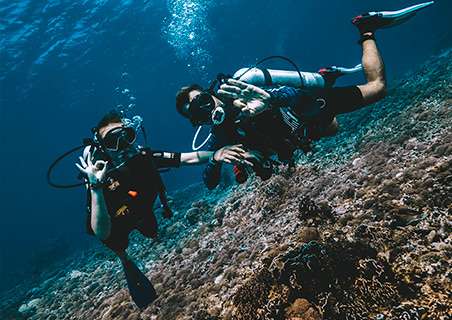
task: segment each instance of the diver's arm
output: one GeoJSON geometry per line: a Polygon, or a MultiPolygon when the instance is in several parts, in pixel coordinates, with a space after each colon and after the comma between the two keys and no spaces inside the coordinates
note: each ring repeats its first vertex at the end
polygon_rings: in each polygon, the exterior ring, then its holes
{"type": "Polygon", "coordinates": [[[230,79],[226,83],[222,84],[217,92],[220,97],[227,99],[232,99],[234,105],[241,110],[240,118],[252,117],[272,108],[286,107],[286,106],[295,104],[299,98],[301,91],[300,89],[286,86],[273,89],[265,90],[254,85],[247,84],[241,81],[230,79]]]}
{"type": "Polygon", "coordinates": [[[90,194],[89,195],[90,199],[91,221],[90,220],[91,227],[95,235],[102,240],[105,240],[110,235],[111,229],[111,219],[108,213],[107,207],[104,196],[103,191],[104,186],[103,181],[106,175],[108,163],[106,161],[98,160],[93,163],[91,151],[88,151],[85,157],[79,157],[80,163],[76,163],[77,168],[86,175],[86,178],[89,185],[90,194]]]}
{"type": "Polygon", "coordinates": [[[111,219],[108,212],[102,188],[91,188],[90,192],[91,196],[91,227],[94,233],[99,239],[104,240],[108,238],[110,234],[111,230],[111,219]]]}
{"type": "Polygon", "coordinates": [[[181,165],[193,165],[205,163],[213,156],[214,152],[212,151],[197,151],[195,152],[181,153],[181,156],[180,161],[181,165]]]}
{"type": "Polygon", "coordinates": [[[272,107],[276,108],[289,106],[296,105],[298,98],[301,92],[299,89],[292,87],[286,86],[277,88],[265,90],[270,94],[271,98],[270,97],[269,102],[272,107]]]}
{"type": "MultiPolygon", "coordinates": [[[[213,155],[209,160],[203,171],[202,176],[203,181],[206,186],[209,190],[212,190],[219,184],[221,176],[222,162],[215,160],[213,155]]],[[[209,140],[207,147],[209,151],[211,151],[214,155],[217,150],[224,146],[223,142],[214,132],[209,140]]]]}
{"type": "Polygon", "coordinates": [[[213,151],[205,151],[191,152],[181,153],[177,152],[157,151],[153,151],[153,157],[155,165],[159,168],[176,168],[182,165],[195,165],[199,164],[206,163],[213,154],[213,151]]]}
{"type": "Polygon", "coordinates": [[[228,145],[230,146],[225,146],[215,151],[209,161],[203,173],[203,180],[206,185],[208,189],[212,190],[217,186],[220,181],[221,175],[222,162],[232,164],[238,163],[253,166],[253,163],[246,159],[247,152],[243,149],[243,145],[228,145]]]}

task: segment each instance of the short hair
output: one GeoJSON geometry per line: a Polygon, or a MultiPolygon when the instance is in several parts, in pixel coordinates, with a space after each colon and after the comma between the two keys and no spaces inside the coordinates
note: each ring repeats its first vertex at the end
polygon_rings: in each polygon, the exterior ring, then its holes
{"type": "Polygon", "coordinates": [[[100,128],[104,127],[111,123],[122,123],[123,117],[119,111],[115,110],[111,110],[106,114],[104,115],[98,123],[94,129],[93,127],[93,132],[98,132],[100,128]]]}
{"type": "Polygon", "coordinates": [[[183,111],[182,110],[184,106],[188,103],[189,103],[189,94],[190,92],[195,90],[199,91],[203,91],[204,90],[200,85],[196,84],[190,84],[192,85],[182,87],[177,93],[176,96],[176,108],[178,112],[182,115],[184,115],[183,111]]]}

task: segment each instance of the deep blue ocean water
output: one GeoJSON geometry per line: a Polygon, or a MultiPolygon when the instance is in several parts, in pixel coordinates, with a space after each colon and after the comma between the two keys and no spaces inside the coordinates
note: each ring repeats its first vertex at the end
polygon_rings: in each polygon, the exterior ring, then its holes
{"type": "MultiPolygon", "coordinates": [[[[0,266],[1,289],[11,286],[20,279],[40,272],[49,262],[77,249],[90,245],[94,240],[84,233],[85,195],[83,189],[57,190],[46,185],[45,174],[48,166],[57,155],[81,143],[82,137],[89,137],[90,129],[105,112],[118,104],[133,105],[134,110],[143,117],[153,148],[189,152],[194,128],[177,114],[174,105],[175,94],[180,86],[195,82],[205,85],[219,72],[231,73],[240,67],[252,65],[257,59],[270,55],[284,55],[294,60],[302,70],[315,71],[324,66],[335,65],[352,66],[360,62],[361,51],[356,42],[358,35],[349,19],[360,13],[373,10],[395,10],[418,2],[410,0],[287,0],[273,1],[251,0],[186,0],[113,1],[101,0],[67,1],[51,0],[0,0],[0,85],[1,199],[0,266]]],[[[413,69],[431,55],[451,45],[452,1],[440,0],[407,24],[380,32],[377,39],[385,62],[389,81],[413,69]]],[[[184,168],[165,174],[164,178],[169,189],[173,190],[200,181],[200,168],[184,168]]],[[[73,180],[78,172],[69,160],[58,170],[58,178],[73,180]]],[[[338,84],[345,85],[364,81],[361,74],[341,80],[338,84]]],[[[272,63],[273,67],[290,67],[281,63],[272,63]]]]}

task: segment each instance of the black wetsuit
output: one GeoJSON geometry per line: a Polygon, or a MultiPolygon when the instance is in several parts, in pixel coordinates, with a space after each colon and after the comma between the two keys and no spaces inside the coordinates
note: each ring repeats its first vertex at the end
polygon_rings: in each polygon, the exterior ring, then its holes
{"type": "MultiPolygon", "coordinates": [[[[106,180],[107,184],[103,189],[103,191],[108,212],[111,218],[111,231],[109,236],[106,240],[102,241],[106,246],[116,252],[122,252],[128,247],[128,237],[130,232],[135,229],[145,236],[153,238],[157,236],[157,223],[156,218],[153,212],[153,206],[156,198],[159,193],[164,191],[164,187],[157,169],[161,168],[176,167],[180,167],[180,153],[153,151],[147,149],[143,149],[140,154],[128,161],[127,165],[121,167],[108,173],[106,180]]],[[[91,227],[91,193],[88,189],[86,228],[88,233],[93,235],[94,233],[91,227]]]]}
{"type": "MultiPolygon", "coordinates": [[[[237,125],[230,121],[211,128],[212,135],[208,144],[208,150],[214,151],[227,145],[242,144],[247,148],[260,151],[265,155],[276,153],[279,159],[285,161],[290,160],[295,149],[300,147],[299,141],[301,136],[312,141],[321,137],[336,115],[351,112],[363,106],[363,98],[360,90],[356,86],[320,89],[308,91],[301,89],[285,86],[267,90],[271,96],[271,109],[255,117],[248,123],[237,125]]],[[[203,180],[209,189],[215,188],[220,181],[221,169],[221,162],[209,161],[203,173],[203,180]]]]}

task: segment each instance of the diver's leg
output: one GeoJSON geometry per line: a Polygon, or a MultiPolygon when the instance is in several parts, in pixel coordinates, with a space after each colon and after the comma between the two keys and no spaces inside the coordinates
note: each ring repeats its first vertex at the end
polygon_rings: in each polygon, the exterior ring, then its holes
{"type": "Polygon", "coordinates": [[[156,218],[154,213],[153,212],[143,217],[142,218],[137,224],[137,228],[142,235],[148,238],[157,238],[158,234],[158,226],[156,218]]]}
{"type": "Polygon", "coordinates": [[[358,86],[363,98],[363,105],[367,105],[380,100],[386,95],[386,81],[384,64],[378,49],[372,32],[366,32],[362,34],[363,39],[362,44],[363,52],[362,63],[367,82],[366,84],[358,86]]]}
{"type": "Polygon", "coordinates": [[[333,136],[338,132],[339,126],[338,122],[336,117],[334,117],[330,124],[324,128],[323,135],[325,137],[333,136]]]}
{"type": "MultiPolygon", "coordinates": [[[[362,45],[363,49],[362,62],[364,72],[367,82],[363,85],[343,87],[337,87],[326,89],[321,96],[317,100],[321,106],[319,116],[319,120],[332,119],[337,115],[352,112],[382,99],[386,94],[386,82],[384,64],[379,52],[375,41],[371,32],[366,31],[362,36],[362,45]]],[[[337,127],[337,123],[331,123],[328,128],[333,132],[337,127]]]]}
{"type": "Polygon", "coordinates": [[[129,260],[130,260],[128,256],[126,251],[124,250],[122,251],[115,251],[115,253],[118,257],[123,263],[129,260]]]}
{"type": "Polygon", "coordinates": [[[110,237],[102,242],[107,247],[116,254],[119,259],[123,262],[127,261],[129,258],[126,251],[128,246],[129,241],[128,237],[129,235],[129,231],[125,229],[121,229],[115,228],[110,237]]]}

